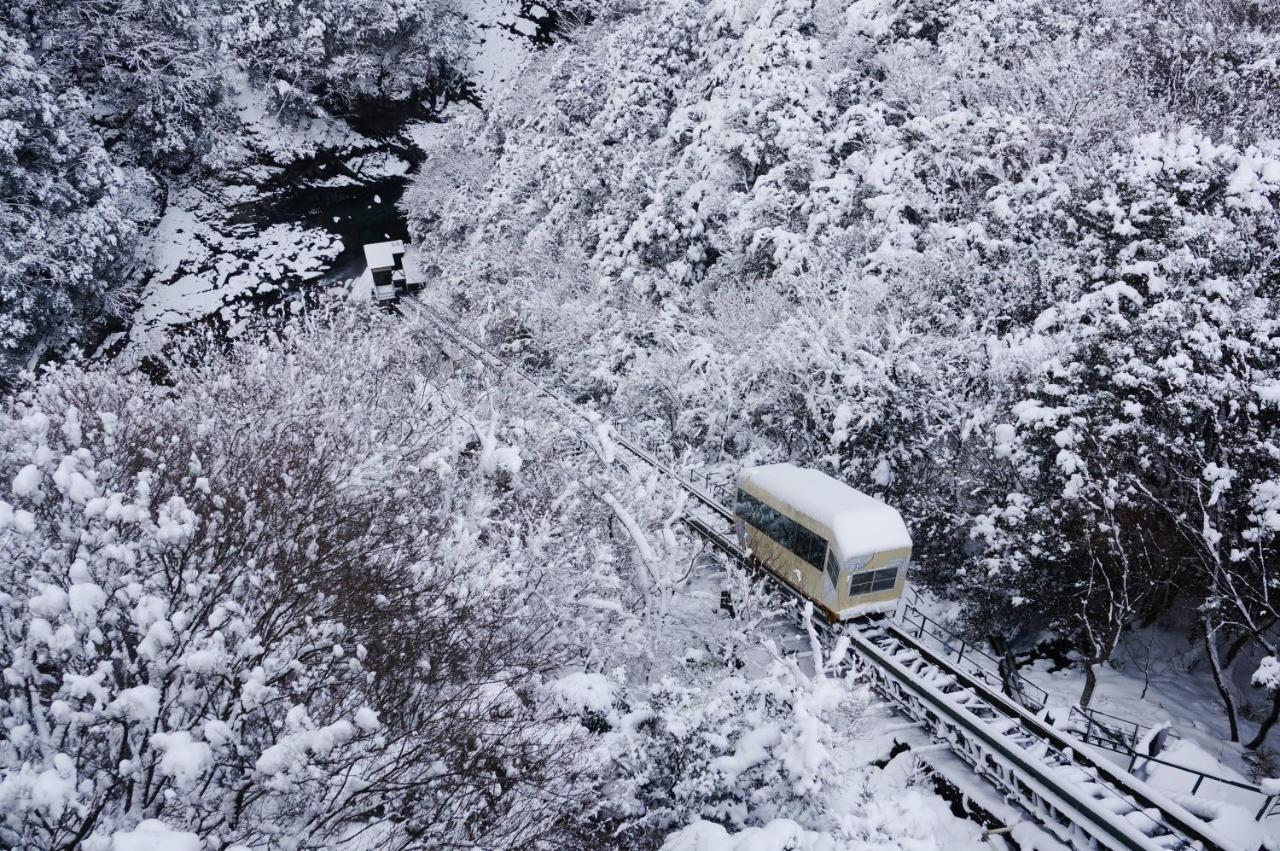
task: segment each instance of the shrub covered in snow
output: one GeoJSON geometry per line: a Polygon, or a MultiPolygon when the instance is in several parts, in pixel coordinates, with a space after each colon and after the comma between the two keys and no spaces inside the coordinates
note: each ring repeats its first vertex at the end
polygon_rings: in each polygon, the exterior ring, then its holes
{"type": "Polygon", "coordinates": [[[740,669],[706,660],[677,667],[647,688],[617,688],[607,693],[600,682],[576,680],[574,693],[586,697],[583,714],[602,765],[614,767],[601,778],[601,794],[583,811],[577,835],[588,847],[690,851],[697,849],[837,849],[859,841],[936,848],[948,847],[939,829],[946,805],[927,793],[903,788],[902,779],[889,780],[867,761],[879,754],[874,727],[863,716],[873,701],[869,690],[850,673],[839,674],[844,649],[838,644],[827,658],[817,644],[817,673],[808,673],[794,660],[774,654],[740,669]]]}
{"type": "Polygon", "coordinates": [[[500,527],[485,528],[502,503],[459,421],[470,416],[437,381],[438,363],[428,349],[387,350],[353,320],[268,348],[252,348],[175,374],[171,388],[107,371],[59,370],[20,395],[0,421],[0,479],[7,483],[0,504],[0,725],[0,844],[26,848],[102,847],[115,830],[134,830],[116,846],[133,848],[155,818],[212,846],[319,848],[374,832],[380,847],[482,841],[486,847],[522,847],[548,829],[548,797],[573,783],[556,723],[538,699],[541,677],[559,658],[546,610],[531,593],[538,575],[514,569],[500,527]]]}
{"type": "Polygon", "coordinates": [[[0,15],[0,156],[0,382],[15,375],[33,354],[62,343],[83,325],[120,313],[112,292],[122,284],[133,261],[138,236],[131,196],[146,182],[115,167],[92,120],[92,107],[81,91],[68,87],[42,67],[26,42],[7,31],[0,15]]]}

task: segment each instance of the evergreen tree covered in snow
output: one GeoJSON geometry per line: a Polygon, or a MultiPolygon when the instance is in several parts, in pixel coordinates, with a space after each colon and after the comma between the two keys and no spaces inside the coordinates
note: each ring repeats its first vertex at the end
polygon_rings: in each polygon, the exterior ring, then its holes
{"type": "Polygon", "coordinates": [[[131,269],[137,236],[132,196],[142,181],[114,166],[90,122],[91,106],[77,88],[65,89],[42,70],[27,44],[0,27],[0,375],[13,375],[35,351],[61,343],[80,326],[116,313],[114,294],[131,269]]]}

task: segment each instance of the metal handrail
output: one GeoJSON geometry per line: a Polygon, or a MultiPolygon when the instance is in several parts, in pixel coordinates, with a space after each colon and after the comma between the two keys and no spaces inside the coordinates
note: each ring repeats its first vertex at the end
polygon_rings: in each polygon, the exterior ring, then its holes
{"type": "MultiPolygon", "coordinates": [[[[1203,848],[1230,849],[1235,847],[1176,803],[1122,770],[1094,760],[1071,746],[1070,740],[1016,702],[987,687],[972,673],[952,667],[951,674],[964,686],[982,694],[981,699],[987,708],[1014,721],[1066,764],[1086,769],[1093,781],[1131,802],[1153,823],[1170,828],[1203,848]]],[[[1040,759],[1032,759],[998,735],[994,735],[986,724],[964,717],[968,713],[923,682],[918,682],[897,661],[851,630],[849,634],[855,647],[882,671],[925,700],[936,714],[953,719],[969,733],[981,740],[1035,780],[1046,793],[1057,795],[1083,818],[1078,824],[1086,824],[1101,832],[1090,834],[1100,840],[1109,834],[1108,847],[1150,848],[1155,845],[1145,838],[1129,831],[1134,825],[1106,818],[1089,799],[1078,797],[1062,786],[1059,778],[1036,764],[1040,759]]],[[[943,670],[951,663],[940,658],[899,624],[888,628],[899,640],[919,654],[943,670]]]]}
{"type": "Polygon", "coordinates": [[[1093,716],[1106,714],[1075,705],[1070,707],[1070,720],[1079,717],[1083,722],[1083,729],[1076,728],[1076,731],[1087,744],[1095,744],[1120,753],[1126,753],[1134,749],[1141,737],[1142,729],[1136,722],[1130,722],[1110,716],[1105,716],[1133,727],[1132,731],[1127,731],[1099,721],[1093,716]],[[1102,732],[1094,732],[1095,728],[1102,732]]]}
{"type": "Polygon", "coordinates": [[[1130,745],[1134,746],[1151,727],[1145,727],[1137,722],[1117,716],[1089,707],[1075,705],[1071,707],[1072,713],[1084,716],[1089,722],[1110,730],[1118,732],[1124,730],[1129,730],[1126,739],[1130,745]],[[1098,719],[1106,719],[1105,722],[1098,719]]]}
{"type": "Polygon", "coordinates": [[[1079,732],[1083,741],[1129,756],[1128,771],[1132,772],[1142,763],[1156,763],[1191,775],[1196,777],[1189,794],[1195,797],[1204,782],[1208,780],[1256,794],[1264,801],[1254,817],[1257,821],[1280,812],[1274,805],[1278,796],[1268,794],[1259,786],[1209,773],[1198,769],[1161,759],[1157,756],[1141,753],[1136,747],[1144,728],[1136,723],[1084,707],[1072,706],[1071,713],[1084,721],[1085,729],[1079,732]],[[1131,740],[1124,733],[1096,720],[1092,715],[1101,715],[1128,725],[1137,730],[1131,740]],[[1100,729],[1101,733],[1093,732],[1094,728],[1100,729]]]}

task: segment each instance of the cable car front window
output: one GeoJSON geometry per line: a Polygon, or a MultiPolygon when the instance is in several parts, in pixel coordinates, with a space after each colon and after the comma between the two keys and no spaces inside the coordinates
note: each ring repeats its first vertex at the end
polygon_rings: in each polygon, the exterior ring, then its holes
{"type": "Polygon", "coordinates": [[[888,568],[855,573],[851,576],[849,596],[857,596],[890,590],[895,587],[900,566],[896,565],[888,568]]]}

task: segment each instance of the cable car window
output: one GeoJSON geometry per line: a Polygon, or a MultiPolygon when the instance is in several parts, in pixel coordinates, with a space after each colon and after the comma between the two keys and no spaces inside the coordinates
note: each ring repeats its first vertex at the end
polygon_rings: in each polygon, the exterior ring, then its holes
{"type": "Polygon", "coordinates": [[[814,548],[811,552],[811,557],[810,562],[820,569],[825,562],[828,549],[828,544],[826,540],[815,534],[814,537],[814,548]]]}
{"type": "Polygon", "coordinates": [[[740,489],[738,492],[737,513],[741,518],[773,540],[791,550],[792,536],[790,526],[790,520],[751,495],[740,489]]]}
{"type": "Polygon", "coordinates": [[[772,539],[793,553],[795,549],[795,540],[796,524],[788,518],[775,510],[766,506],[769,517],[768,527],[765,531],[772,539]]]}
{"type": "Polygon", "coordinates": [[[817,569],[822,570],[827,548],[826,540],[811,530],[797,524],[796,545],[795,553],[817,569]]]}
{"type": "Polygon", "coordinates": [[[735,510],[738,516],[774,541],[821,571],[827,548],[826,540],[742,490],[738,489],[735,510]]]}
{"type": "Polygon", "coordinates": [[[813,535],[808,529],[796,524],[794,531],[794,543],[793,550],[797,556],[806,561],[810,561],[810,553],[813,535]]]}
{"type": "Polygon", "coordinates": [[[855,596],[889,590],[895,587],[898,573],[898,566],[852,574],[849,595],[855,596]]]}
{"type": "Polygon", "coordinates": [[[839,565],[837,560],[830,550],[826,550],[825,570],[833,585],[838,587],[839,569],[839,565]]]}
{"type": "Polygon", "coordinates": [[[737,495],[736,513],[746,522],[760,530],[765,530],[768,525],[768,507],[740,488],[737,495]]]}

